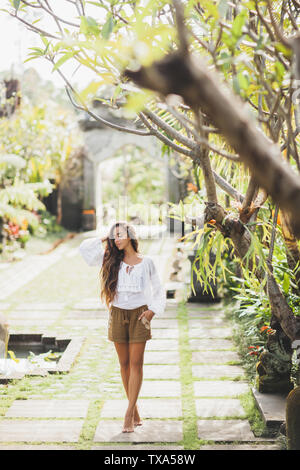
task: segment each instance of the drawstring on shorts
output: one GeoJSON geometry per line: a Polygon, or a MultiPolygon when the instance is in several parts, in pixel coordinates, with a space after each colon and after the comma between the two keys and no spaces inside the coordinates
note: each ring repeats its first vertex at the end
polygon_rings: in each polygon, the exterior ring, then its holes
{"type": "Polygon", "coordinates": [[[129,320],[128,315],[130,315],[130,312],[122,311],[122,321],[123,325],[125,324],[129,324],[129,320]]]}

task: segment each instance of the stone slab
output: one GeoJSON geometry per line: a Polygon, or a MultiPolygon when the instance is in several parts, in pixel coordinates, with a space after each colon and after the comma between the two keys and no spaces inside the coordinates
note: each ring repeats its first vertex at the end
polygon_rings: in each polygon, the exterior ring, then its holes
{"type": "Polygon", "coordinates": [[[232,351],[203,351],[199,352],[192,352],[192,362],[194,363],[213,364],[225,364],[229,362],[236,361],[240,361],[239,355],[236,352],[232,351]]]}
{"type": "Polygon", "coordinates": [[[41,321],[48,320],[55,320],[60,316],[62,312],[53,310],[49,311],[35,310],[30,311],[30,310],[20,310],[16,311],[11,311],[8,315],[9,322],[11,319],[16,320],[25,320],[23,321],[32,320],[30,321],[35,320],[41,321]]]}
{"type": "Polygon", "coordinates": [[[82,319],[104,319],[108,320],[108,314],[106,311],[100,310],[90,310],[86,311],[80,310],[71,310],[66,314],[66,319],[75,319],[73,320],[82,319]]]}
{"type": "Polygon", "coordinates": [[[178,339],[179,335],[178,329],[171,328],[165,329],[159,328],[161,329],[152,329],[152,338],[155,339],[178,339]]]}
{"type": "Polygon", "coordinates": [[[39,444],[35,445],[25,444],[24,445],[20,444],[10,444],[6,445],[0,445],[0,450],[21,450],[19,451],[28,450],[30,451],[35,450],[42,450],[51,451],[56,450],[68,450],[72,451],[77,449],[75,447],[62,445],[50,445],[52,444],[47,445],[39,444]]]}
{"type": "Polygon", "coordinates": [[[178,365],[149,365],[145,364],[143,368],[143,373],[144,379],[179,379],[180,377],[180,369],[178,365]]]}
{"type": "Polygon", "coordinates": [[[12,265],[12,268],[4,271],[0,277],[0,300],[4,300],[19,289],[31,281],[46,269],[47,269],[58,261],[59,261],[63,253],[63,247],[59,247],[47,256],[42,257],[39,255],[27,255],[22,261],[18,262],[18,269],[16,272],[16,267],[12,265]]]}
{"type": "Polygon", "coordinates": [[[225,318],[224,314],[221,313],[216,311],[194,311],[190,312],[187,312],[188,318],[188,319],[192,320],[197,319],[213,320],[216,319],[221,320],[225,320],[225,318]]]}
{"type": "Polygon", "coordinates": [[[161,351],[157,352],[151,351],[146,351],[144,357],[144,363],[147,364],[177,364],[179,361],[179,355],[178,351],[161,351]]]}
{"type": "Polygon", "coordinates": [[[108,323],[107,319],[87,319],[81,318],[83,319],[77,319],[75,323],[74,320],[72,320],[64,319],[62,322],[62,326],[65,327],[79,327],[82,329],[87,328],[96,329],[102,327],[107,327],[108,323]]]}
{"type": "Polygon", "coordinates": [[[81,432],[84,420],[19,420],[4,419],[0,421],[0,442],[36,442],[34,443],[43,442],[77,442],[81,432]]]}
{"type": "Polygon", "coordinates": [[[149,350],[154,351],[159,350],[173,351],[178,350],[178,340],[174,339],[161,339],[163,340],[158,339],[154,339],[152,338],[151,340],[147,342],[146,349],[147,352],[149,350]]]}
{"type": "MultiPolygon", "coordinates": [[[[147,418],[180,418],[182,415],[182,411],[181,400],[171,399],[161,399],[158,398],[154,399],[138,399],[138,407],[140,415],[142,419],[147,418]]],[[[128,406],[128,400],[107,400],[104,404],[101,411],[101,418],[124,418],[126,410],[128,406]]]]}
{"type": "Polygon", "coordinates": [[[224,321],[223,317],[219,316],[215,316],[217,317],[209,318],[210,319],[204,318],[196,318],[190,319],[188,320],[188,324],[189,328],[212,328],[225,327],[227,326],[225,322],[224,321]]]}
{"type": "Polygon", "coordinates": [[[84,303],[98,303],[99,305],[100,299],[99,297],[86,297],[86,298],[79,300],[81,301],[76,301],[76,304],[81,303],[81,304],[84,303]]]}
{"type": "Polygon", "coordinates": [[[15,400],[6,413],[4,417],[17,418],[85,418],[86,417],[89,405],[89,400],[56,400],[58,399],[44,400],[31,399],[27,400],[15,400]]]}
{"type": "Polygon", "coordinates": [[[177,300],[173,298],[168,298],[170,299],[166,299],[166,309],[170,308],[171,309],[175,309],[175,311],[178,305],[178,301],[177,300]]]}
{"type": "Polygon", "coordinates": [[[242,378],[244,375],[244,371],[241,367],[233,365],[217,365],[211,364],[213,365],[192,365],[192,373],[194,377],[201,378],[208,378],[219,379],[224,377],[233,378],[241,376],[242,378]]]}
{"type": "Polygon", "coordinates": [[[135,442],[139,443],[156,442],[177,442],[182,440],[183,436],[182,425],[182,421],[178,421],[172,420],[173,421],[157,420],[145,421],[142,426],[136,427],[134,432],[130,433],[122,433],[123,420],[100,420],[95,433],[94,442],[135,442]]]}
{"type": "Polygon", "coordinates": [[[280,450],[278,446],[270,444],[264,444],[266,445],[258,444],[251,444],[253,445],[242,444],[238,445],[231,444],[224,445],[220,444],[218,445],[209,445],[201,446],[199,450],[221,451],[225,450],[234,451],[232,450],[245,451],[263,451],[280,450]]]}
{"type": "Polygon", "coordinates": [[[231,337],[232,335],[232,331],[231,329],[226,327],[218,328],[208,328],[204,327],[202,328],[198,328],[190,329],[189,332],[189,337],[192,338],[223,338],[223,339],[227,338],[227,339],[231,337]]]}
{"type": "Polygon", "coordinates": [[[208,317],[209,316],[218,316],[223,315],[223,311],[219,308],[210,308],[204,307],[200,308],[194,307],[195,308],[189,307],[187,307],[187,313],[189,316],[192,315],[198,315],[202,316],[204,315],[208,317]]]}
{"type": "Polygon", "coordinates": [[[249,391],[249,387],[247,383],[237,382],[224,380],[220,381],[194,381],[194,393],[195,397],[236,397],[240,395],[249,391]]]}
{"type": "Polygon", "coordinates": [[[203,309],[216,310],[220,310],[222,307],[222,303],[220,302],[189,302],[186,304],[188,309],[203,309]]]}
{"type": "Polygon", "coordinates": [[[3,311],[9,309],[11,306],[11,304],[7,302],[1,302],[0,300],[0,310],[3,311]]]}
{"type": "Polygon", "coordinates": [[[283,422],[285,422],[286,418],[286,399],[288,394],[278,394],[266,393],[264,394],[259,392],[254,388],[252,388],[252,392],[256,403],[267,428],[272,431],[278,430],[283,422]]]}
{"type": "Polygon", "coordinates": [[[245,417],[245,412],[241,404],[239,399],[233,399],[229,398],[225,399],[215,398],[202,398],[195,401],[196,407],[196,415],[203,418],[220,417],[240,417],[238,418],[245,417]]]}
{"type": "Polygon", "coordinates": [[[170,309],[166,308],[164,312],[157,317],[157,319],[176,319],[177,317],[177,313],[176,309],[170,309]]]}
{"type": "Polygon", "coordinates": [[[197,423],[198,431],[198,435],[199,439],[211,441],[238,442],[252,441],[256,439],[247,420],[222,420],[198,420],[197,423]]]}
{"type": "Polygon", "coordinates": [[[56,321],[56,318],[50,318],[43,316],[38,319],[28,318],[22,317],[24,318],[8,318],[9,325],[16,328],[21,329],[19,328],[24,328],[32,330],[32,328],[34,328],[40,332],[42,332],[41,328],[48,328],[53,325],[56,321]]]}
{"type": "Polygon", "coordinates": [[[151,322],[151,328],[153,329],[157,329],[164,328],[162,329],[171,328],[178,328],[178,320],[176,319],[170,318],[168,319],[159,317],[155,318],[155,316],[151,322]]]}
{"type": "Polygon", "coordinates": [[[94,301],[86,302],[79,302],[72,305],[72,308],[75,310],[96,310],[100,309],[103,310],[107,310],[107,306],[103,304],[98,300],[94,301]]]}
{"type": "Polygon", "coordinates": [[[227,339],[209,339],[199,338],[197,339],[190,339],[189,342],[190,347],[192,351],[195,350],[221,350],[232,349],[233,347],[233,342],[227,339]]]}
{"type": "Polygon", "coordinates": [[[66,303],[58,302],[37,302],[35,303],[21,303],[15,306],[14,308],[15,310],[38,311],[64,310],[66,303]]]}
{"type": "Polygon", "coordinates": [[[180,382],[175,381],[161,380],[144,380],[141,388],[140,395],[141,398],[146,397],[177,397],[181,396],[181,386],[180,382]]]}

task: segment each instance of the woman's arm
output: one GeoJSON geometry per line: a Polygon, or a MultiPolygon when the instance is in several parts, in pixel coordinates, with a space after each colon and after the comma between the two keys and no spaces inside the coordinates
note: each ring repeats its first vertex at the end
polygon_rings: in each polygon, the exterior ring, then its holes
{"type": "Polygon", "coordinates": [[[155,314],[159,315],[163,313],[165,309],[166,303],[166,292],[164,287],[161,281],[155,265],[152,259],[150,259],[150,279],[152,290],[152,300],[148,305],[148,309],[152,311],[155,314]]]}
{"type": "Polygon", "coordinates": [[[94,238],[90,238],[85,240],[81,243],[79,247],[79,251],[86,262],[90,266],[102,266],[103,259],[104,255],[104,249],[101,243],[106,240],[106,237],[102,238],[96,237],[94,238]]]}

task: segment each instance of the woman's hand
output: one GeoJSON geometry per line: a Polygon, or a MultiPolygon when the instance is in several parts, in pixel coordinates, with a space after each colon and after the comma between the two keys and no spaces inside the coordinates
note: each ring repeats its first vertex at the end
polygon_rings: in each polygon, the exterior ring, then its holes
{"type": "Polygon", "coordinates": [[[154,312],[150,310],[145,310],[139,317],[138,319],[140,320],[144,317],[150,322],[152,319],[154,315],[154,312]]]}

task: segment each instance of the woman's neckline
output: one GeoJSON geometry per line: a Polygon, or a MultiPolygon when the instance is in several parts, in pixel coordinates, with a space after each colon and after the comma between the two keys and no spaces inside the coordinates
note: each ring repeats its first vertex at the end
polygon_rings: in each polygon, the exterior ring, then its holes
{"type": "Polygon", "coordinates": [[[144,256],[140,262],[133,265],[131,265],[127,263],[122,260],[122,262],[128,266],[132,266],[131,267],[141,264],[142,264],[143,260],[144,262],[144,256]]]}

